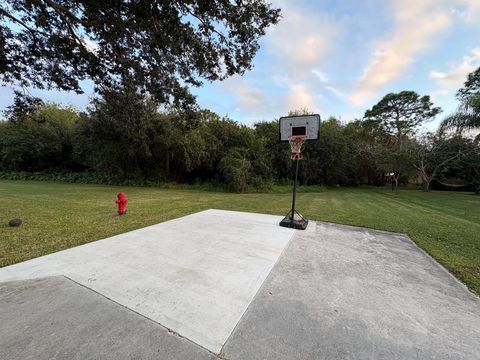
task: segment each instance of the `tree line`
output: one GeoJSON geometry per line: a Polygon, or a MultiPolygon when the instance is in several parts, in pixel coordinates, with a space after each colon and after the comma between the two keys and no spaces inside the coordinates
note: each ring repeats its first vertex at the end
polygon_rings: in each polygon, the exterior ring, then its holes
{"type": "MultiPolygon", "coordinates": [[[[240,4],[215,0],[164,1],[134,2],[123,0],[116,3],[83,1],[57,3],[7,0],[0,3],[0,83],[23,87],[54,88],[82,93],[80,82],[89,78],[95,85],[96,99],[89,110],[84,113],[19,94],[5,114],[6,121],[0,123],[0,177],[19,176],[17,172],[34,173],[50,174],[71,173],[71,181],[92,181],[116,183],[152,183],[164,181],[191,182],[210,182],[223,185],[233,191],[242,191],[288,180],[291,174],[288,145],[278,143],[276,120],[260,122],[250,128],[206,110],[199,110],[190,89],[207,81],[222,80],[250,69],[262,36],[281,19],[281,11],[265,0],[253,0],[240,4]],[[167,111],[159,111],[158,104],[175,107],[167,111]]],[[[446,118],[436,133],[417,134],[421,125],[441,112],[428,98],[409,91],[387,95],[361,118],[346,124],[333,118],[323,119],[319,141],[308,144],[300,173],[300,181],[305,184],[348,185],[383,185],[392,182],[397,190],[400,184],[418,178],[427,192],[432,185],[463,189],[469,187],[479,193],[479,140],[470,133],[480,127],[480,69],[471,74],[457,96],[460,105],[457,112],[446,118]]]]}
{"type": "MultiPolygon", "coordinates": [[[[112,183],[130,179],[135,183],[162,182],[171,181],[187,183],[198,182],[210,182],[238,192],[267,187],[274,183],[284,183],[290,180],[292,170],[288,144],[278,142],[278,124],[276,120],[259,122],[249,127],[207,110],[187,111],[173,110],[159,111],[157,102],[132,88],[126,87],[103,92],[103,96],[94,100],[88,111],[80,113],[71,108],[49,103],[18,93],[13,104],[5,112],[6,121],[0,122],[0,169],[6,177],[12,172],[81,173],[110,179],[112,183]]],[[[307,144],[299,175],[300,184],[309,185],[316,184],[350,186],[366,185],[381,186],[393,182],[397,190],[400,184],[417,179],[428,192],[432,182],[438,187],[480,190],[480,139],[469,136],[468,130],[476,127],[471,118],[478,120],[478,108],[474,108],[478,90],[466,98],[470,105],[461,104],[458,113],[446,118],[437,132],[418,135],[417,131],[422,124],[440,113],[428,96],[420,96],[411,90],[386,95],[381,101],[366,112],[363,118],[345,124],[332,117],[321,121],[319,141],[307,144]],[[467,124],[462,124],[461,119],[469,119],[467,124]]],[[[478,69],[476,82],[471,76],[459,93],[463,94],[473,85],[478,86],[480,77],[478,69]]],[[[303,114],[309,111],[297,111],[290,114],[303,114]]]]}

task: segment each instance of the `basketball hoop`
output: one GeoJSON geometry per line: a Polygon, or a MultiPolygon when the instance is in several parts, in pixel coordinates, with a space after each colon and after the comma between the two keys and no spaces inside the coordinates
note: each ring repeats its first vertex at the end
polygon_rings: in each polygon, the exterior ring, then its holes
{"type": "Polygon", "coordinates": [[[306,140],[313,141],[318,140],[320,133],[320,117],[317,113],[311,115],[291,116],[281,117],[279,120],[279,140],[282,142],[289,142],[291,149],[291,154],[290,158],[294,161],[294,172],[292,198],[292,206],[290,211],[280,223],[281,226],[297,229],[305,230],[308,224],[308,220],[303,217],[296,209],[296,197],[299,166],[299,160],[303,159],[302,153],[304,149],[306,140]]]}
{"type": "Polygon", "coordinates": [[[302,152],[303,152],[305,142],[307,138],[307,136],[303,135],[298,135],[294,136],[289,136],[288,139],[291,149],[291,159],[294,160],[302,160],[303,158],[302,152]]]}

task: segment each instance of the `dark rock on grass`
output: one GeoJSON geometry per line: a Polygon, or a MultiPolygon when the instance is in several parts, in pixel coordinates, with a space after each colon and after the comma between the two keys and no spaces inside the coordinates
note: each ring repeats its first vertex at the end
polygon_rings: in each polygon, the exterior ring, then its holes
{"type": "Polygon", "coordinates": [[[13,227],[17,227],[21,225],[22,224],[22,220],[18,218],[14,218],[9,221],[9,226],[13,227]]]}

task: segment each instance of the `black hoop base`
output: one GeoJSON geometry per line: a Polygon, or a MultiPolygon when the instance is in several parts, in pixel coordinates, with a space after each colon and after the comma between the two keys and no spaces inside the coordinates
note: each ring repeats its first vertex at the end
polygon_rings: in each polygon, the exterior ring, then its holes
{"type": "Polygon", "coordinates": [[[296,216],[291,217],[291,210],[280,223],[280,226],[285,227],[292,228],[300,230],[304,230],[307,228],[308,224],[308,220],[304,218],[303,217],[303,216],[296,211],[295,212],[296,216]]]}

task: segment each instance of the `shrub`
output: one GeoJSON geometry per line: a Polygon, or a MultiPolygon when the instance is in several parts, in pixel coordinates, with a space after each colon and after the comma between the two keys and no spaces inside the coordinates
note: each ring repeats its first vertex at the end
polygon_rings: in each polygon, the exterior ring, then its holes
{"type": "Polygon", "coordinates": [[[243,192],[247,190],[249,185],[251,166],[250,162],[244,156],[245,149],[239,148],[233,148],[221,159],[219,166],[220,173],[223,181],[228,190],[236,192],[243,192]]]}

